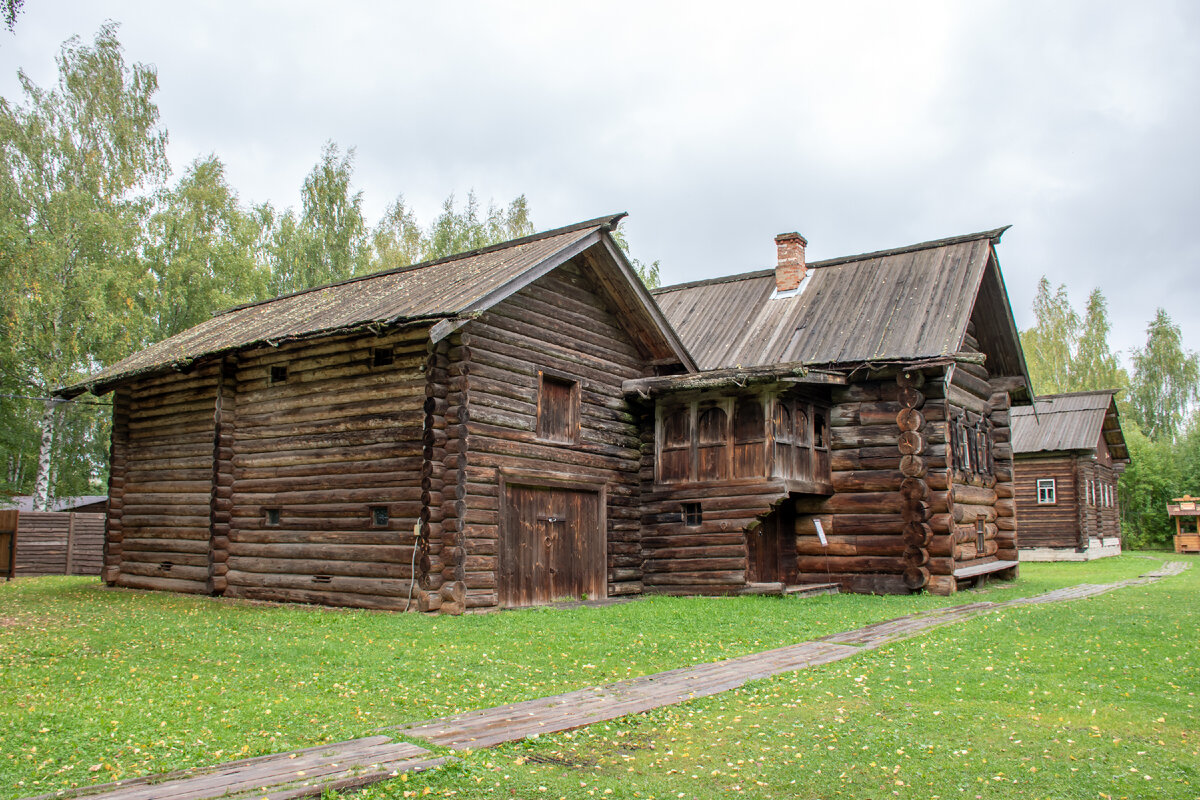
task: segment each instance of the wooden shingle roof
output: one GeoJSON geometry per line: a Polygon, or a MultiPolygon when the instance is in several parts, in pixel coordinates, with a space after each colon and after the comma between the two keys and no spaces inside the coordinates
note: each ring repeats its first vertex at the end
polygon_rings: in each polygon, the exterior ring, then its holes
{"type": "Polygon", "coordinates": [[[611,284],[635,315],[644,317],[655,341],[650,344],[675,355],[690,369],[693,363],[621,255],[603,233],[613,229],[624,213],[592,220],[428,262],[377,273],[229,309],[200,324],[138,352],[72,386],[64,387],[58,394],[70,397],[86,391],[103,392],[125,379],[188,365],[198,359],[249,347],[360,329],[376,329],[396,324],[464,318],[508,296],[542,274],[591,247],[599,245],[613,265],[628,278],[611,284]]]}
{"type": "Polygon", "coordinates": [[[1102,434],[1114,461],[1129,462],[1128,448],[1124,439],[1115,400],[1115,390],[1095,391],[1039,396],[1031,406],[1013,407],[1010,411],[1012,445],[1014,454],[1026,454],[1042,452],[1089,451],[1096,448],[1102,434]]]}
{"type": "Polygon", "coordinates": [[[906,247],[811,263],[800,293],[790,297],[775,297],[773,269],[667,287],[655,292],[655,298],[703,370],[795,362],[817,365],[854,365],[871,361],[904,361],[951,356],[961,349],[967,326],[976,310],[977,336],[989,359],[988,367],[996,375],[1027,376],[1008,299],[993,250],[1005,228],[907,246],[906,247]]]}

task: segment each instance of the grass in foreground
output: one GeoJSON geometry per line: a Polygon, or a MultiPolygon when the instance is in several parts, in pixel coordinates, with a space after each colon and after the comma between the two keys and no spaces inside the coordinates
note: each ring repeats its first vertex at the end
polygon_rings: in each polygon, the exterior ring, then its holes
{"type": "MultiPolygon", "coordinates": [[[[529,698],[799,642],[919,610],[981,600],[1001,600],[1083,582],[1102,583],[1138,575],[1154,564],[1133,556],[1083,564],[1022,566],[1023,580],[949,598],[841,596],[796,600],[773,598],[657,598],[601,608],[543,609],[454,618],[253,604],[165,594],[106,590],[90,579],[50,578],[0,584],[0,792],[12,797],[283,750],[362,735],[376,728],[529,698]]],[[[456,770],[477,770],[486,761],[444,771],[431,785],[450,792],[456,770]]]]}
{"type": "Polygon", "coordinates": [[[740,690],[575,731],[469,754],[457,765],[367,788],[361,800],[422,796],[468,798],[708,798],[737,794],[765,798],[1190,798],[1200,797],[1200,558],[1191,571],[1149,586],[1128,588],[1088,600],[1012,609],[947,627],[838,663],[751,683],[740,690]]]}

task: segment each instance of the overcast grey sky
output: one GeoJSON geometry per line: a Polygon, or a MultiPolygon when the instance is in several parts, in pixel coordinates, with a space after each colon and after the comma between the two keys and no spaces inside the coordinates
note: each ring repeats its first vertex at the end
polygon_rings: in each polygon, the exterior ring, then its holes
{"type": "Polygon", "coordinates": [[[71,34],[89,41],[106,18],[119,22],[128,60],[156,65],[160,84],[158,99],[177,173],[198,155],[216,152],[244,201],[298,205],[300,184],[327,139],[357,150],[356,180],[372,222],[400,192],[427,222],[450,191],[504,202],[524,192],[540,229],[619,211],[631,213],[626,228],[636,257],[661,261],[665,284],[771,266],[774,234],[797,229],[807,237],[813,261],[1013,224],[998,251],[1019,326],[1025,327],[1039,276],[1067,285],[1078,309],[1097,285],[1107,294],[1114,326],[1112,345],[1128,356],[1159,305],[1182,327],[1188,347],[1200,347],[1198,132],[1200,124],[1200,4],[1189,2],[859,2],[715,3],[249,2],[28,1],[13,36],[0,31],[0,93],[16,100],[18,66],[43,86],[55,80],[54,55],[71,34]]]}

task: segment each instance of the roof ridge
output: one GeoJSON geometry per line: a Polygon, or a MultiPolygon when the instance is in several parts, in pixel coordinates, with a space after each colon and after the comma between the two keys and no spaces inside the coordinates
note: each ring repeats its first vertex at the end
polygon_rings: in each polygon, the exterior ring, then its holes
{"type": "Polygon", "coordinates": [[[617,214],[604,216],[482,247],[415,264],[380,271],[295,291],[274,297],[234,306],[214,313],[215,317],[293,297],[366,280],[413,271],[526,244],[548,238],[594,227],[612,229],[623,217],[627,216],[627,212],[621,212],[617,214]]]}
{"type": "MultiPolygon", "coordinates": [[[[950,237],[894,248],[841,257],[837,257],[808,263],[807,268],[820,268],[930,249],[954,245],[986,238],[997,244],[1003,234],[1012,225],[1006,225],[995,229],[950,237]]],[[[713,285],[768,276],[774,273],[774,267],[749,272],[670,285],[653,290],[652,294],[658,294],[706,285],[713,285]]]]}
{"type": "Polygon", "coordinates": [[[766,269],[726,276],[720,276],[715,278],[703,279],[655,288],[651,293],[655,295],[687,288],[691,288],[702,285],[714,285],[758,278],[766,277],[775,273],[773,268],[766,269]]]}

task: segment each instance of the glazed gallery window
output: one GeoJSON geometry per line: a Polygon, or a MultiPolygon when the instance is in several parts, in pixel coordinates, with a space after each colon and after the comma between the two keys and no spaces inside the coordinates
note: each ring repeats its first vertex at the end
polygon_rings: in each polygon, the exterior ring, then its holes
{"type": "Polygon", "coordinates": [[[1054,479],[1037,479],[1037,490],[1038,504],[1056,504],[1056,488],[1054,479]]]}

